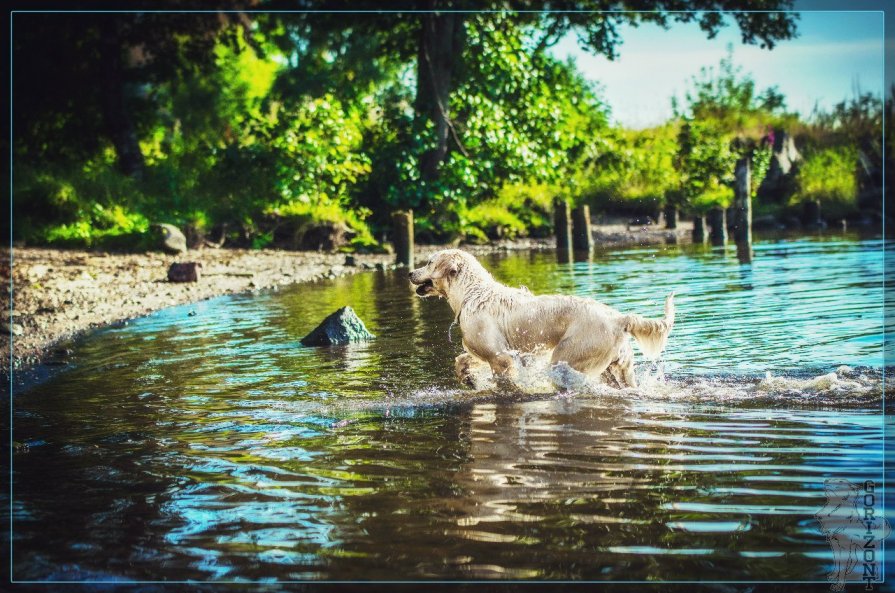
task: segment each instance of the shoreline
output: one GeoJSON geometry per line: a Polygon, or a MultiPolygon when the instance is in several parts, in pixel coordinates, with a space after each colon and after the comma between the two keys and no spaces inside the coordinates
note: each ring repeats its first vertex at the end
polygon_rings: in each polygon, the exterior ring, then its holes
{"type": "MultiPolygon", "coordinates": [[[[13,289],[12,318],[5,316],[0,327],[5,336],[0,348],[0,373],[6,380],[15,375],[50,373],[45,367],[64,367],[73,341],[95,329],[122,324],[165,308],[197,302],[220,296],[252,292],[323,279],[331,279],[355,273],[394,267],[394,254],[351,254],[298,251],[204,248],[177,255],[158,252],[120,253],[35,247],[14,247],[10,256],[0,263],[8,303],[10,280],[13,289]],[[167,281],[167,269],[174,262],[198,262],[203,265],[199,282],[176,283],[167,281]]],[[[627,231],[623,225],[594,225],[594,237],[597,247],[617,247],[685,241],[689,236],[689,228],[671,230],[655,228],[627,231]]],[[[555,250],[555,239],[525,239],[461,246],[476,255],[516,251],[555,250]]],[[[425,256],[447,246],[441,245],[416,245],[416,256],[425,256]]]]}

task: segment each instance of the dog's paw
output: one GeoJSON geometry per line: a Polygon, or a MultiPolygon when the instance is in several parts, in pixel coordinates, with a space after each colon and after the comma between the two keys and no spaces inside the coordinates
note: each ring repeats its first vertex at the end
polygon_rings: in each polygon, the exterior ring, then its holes
{"type": "Polygon", "coordinates": [[[464,353],[456,357],[455,362],[455,373],[460,383],[469,387],[476,387],[475,376],[474,378],[473,369],[475,362],[474,358],[469,353],[464,353]]]}

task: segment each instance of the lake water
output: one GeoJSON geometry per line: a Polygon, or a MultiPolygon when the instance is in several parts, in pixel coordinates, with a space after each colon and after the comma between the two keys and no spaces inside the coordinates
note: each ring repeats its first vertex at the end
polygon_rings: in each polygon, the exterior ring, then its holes
{"type": "Polygon", "coordinates": [[[460,351],[458,329],[447,339],[452,316],[445,302],[415,298],[404,272],[377,272],[250,296],[226,297],[166,310],[116,329],[102,330],[78,342],[70,368],[14,397],[14,439],[28,448],[14,455],[13,572],[18,580],[354,580],[457,579],[825,581],[833,553],[814,516],[825,503],[824,480],[831,478],[883,483],[883,241],[838,235],[757,242],[752,265],[739,265],[733,247],[663,246],[597,252],[591,260],[559,265],[551,252],[488,257],[484,262],[501,281],[539,291],[595,297],[622,310],[659,318],[666,293],[677,291],[678,318],[661,365],[638,364],[642,388],[621,392],[603,388],[521,395],[474,393],[457,386],[452,360],[460,351]],[[379,338],[369,343],[338,348],[306,349],[298,342],[324,315],[350,304],[379,338]]]}

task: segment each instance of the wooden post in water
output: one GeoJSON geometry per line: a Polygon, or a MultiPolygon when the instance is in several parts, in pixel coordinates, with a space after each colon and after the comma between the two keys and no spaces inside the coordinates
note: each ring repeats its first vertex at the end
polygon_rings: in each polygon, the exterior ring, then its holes
{"type": "Polygon", "coordinates": [[[568,201],[560,199],[554,201],[554,220],[557,250],[569,250],[571,247],[571,238],[572,232],[570,207],[568,201]]]}
{"type": "Polygon", "coordinates": [[[574,250],[584,252],[590,252],[593,246],[593,241],[590,222],[590,213],[588,205],[579,205],[572,213],[572,241],[574,250]]]}
{"type": "Polygon", "coordinates": [[[675,205],[669,203],[664,207],[665,223],[665,229],[677,229],[677,209],[675,205]]]}
{"type": "Polygon", "coordinates": [[[738,245],[745,244],[751,247],[752,237],[751,227],[752,221],[751,194],[751,160],[748,156],[737,160],[735,171],[735,186],[733,232],[735,241],[738,245]]]}
{"type": "Polygon", "coordinates": [[[414,261],[414,237],[413,214],[412,210],[406,211],[397,211],[392,214],[393,230],[393,239],[396,255],[396,264],[399,266],[413,267],[414,261]]]}
{"type": "Polygon", "coordinates": [[[823,227],[823,221],[821,217],[821,205],[819,200],[811,200],[803,202],[802,222],[805,226],[816,227],[823,227]]]}
{"type": "Polygon", "coordinates": [[[706,227],[706,217],[703,215],[694,215],[693,222],[692,239],[694,243],[704,243],[706,239],[705,229],[706,227]]]}
{"type": "Polygon", "coordinates": [[[707,215],[707,220],[710,227],[710,241],[713,246],[722,246],[726,244],[727,240],[726,217],[725,209],[717,207],[710,210],[707,215]]]}

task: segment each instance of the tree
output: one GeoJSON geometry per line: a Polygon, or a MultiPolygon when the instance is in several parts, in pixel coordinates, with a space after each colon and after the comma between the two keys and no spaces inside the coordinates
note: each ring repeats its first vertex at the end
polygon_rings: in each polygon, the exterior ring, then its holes
{"type": "MultiPolygon", "coordinates": [[[[513,22],[503,25],[541,32],[530,51],[542,53],[568,31],[576,31],[583,48],[613,59],[622,40],[617,30],[621,25],[651,22],[667,27],[673,22],[696,22],[708,36],[715,36],[731,17],[740,28],[744,43],[772,49],[777,42],[794,37],[796,15],[782,11],[792,7],[792,0],[755,0],[748,2],[733,0],[659,0],[650,4],[648,11],[638,0],[557,0],[544,3],[521,0],[510,2],[473,3],[460,0],[416,0],[402,3],[399,7],[408,9],[406,13],[379,14],[368,19],[364,16],[306,14],[296,19],[295,23],[301,31],[313,30],[315,42],[332,43],[334,39],[349,46],[356,42],[343,34],[350,29],[352,38],[362,36],[370,30],[368,21],[376,22],[377,34],[392,31],[396,37],[383,46],[397,49],[396,59],[407,56],[409,30],[415,31],[415,70],[417,85],[414,108],[422,130],[428,122],[434,132],[434,143],[419,155],[420,179],[430,183],[437,178],[450,149],[463,151],[462,139],[450,111],[450,98],[463,77],[473,77],[479,74],[461,64],[465,47],[468,10],[533,10],[514,14],[513,22]]],[[[335,0],[306,6],[318,10],[343,10],[345,5],[335,0]]],[[[368,0],[354,3],[351,8],[355,10],[381,8],[378,2],[368,0]]]]}
{"type": "MultiPolygon", "coordinates": [[[[51,160],[80,158],[95,151],[103,138],[110,141],[116,153],[119,169],[128,176],[141,176],[145,163],[138,143],[141,131],[154,109],[149,86],[172,79],[181,70],[207,70],[214,65],[213,49],[220,35],[233,30],[230,25],[241,20],[238,13],[211,18],[207,15],[135,13],[108,14],[54,13],[45,14],[24,13],[15,15],[13,99],[16,111],[17,153],[51,160]]],[[[189,8],[189,3],[181,3],[181,8],[189,8]]]]}
{"type": "Polygon", "coordinates": [[[733,198],[734,169],[737,161],[744,157],[752,160],[752,195],[768,170],[772,143],[769,131],[783,126],[795,118],[785,111],[785,100],[776,88],[772,87],[757,94],[754,81],[733,63],[732,53],[721,60],[717,71],[713,68],[703,68],[699,75],[691,80],[682,105],[675,98],[672,102],[675,115],[681,122],[675,164],[680,173],[682,205],[688,205],[699,212],[714,206],[727,207],[733,198]]]}

